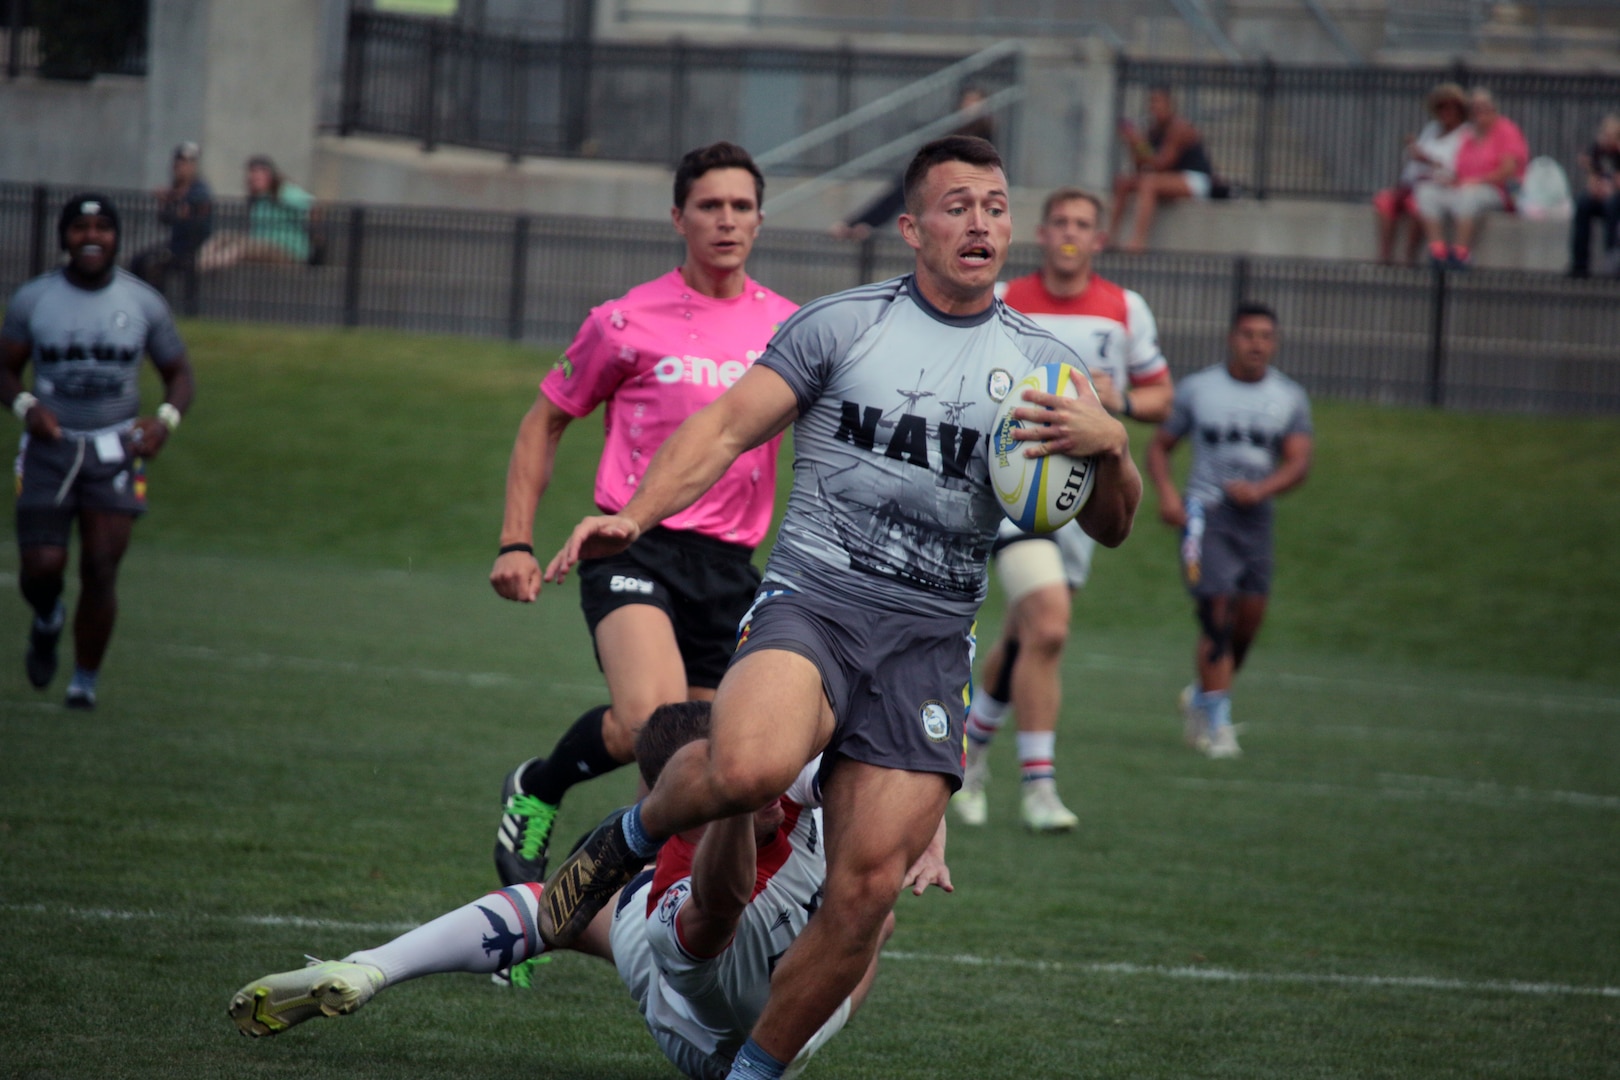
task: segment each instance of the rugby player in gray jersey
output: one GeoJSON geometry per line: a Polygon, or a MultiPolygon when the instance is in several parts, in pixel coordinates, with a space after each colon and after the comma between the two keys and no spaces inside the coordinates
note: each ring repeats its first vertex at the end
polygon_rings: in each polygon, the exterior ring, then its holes
{"type": "MultiPolygon", "coordinates": [[[[986,590],[986,562],[1001,516],[988,479],[987,440],[998,405],[1021,375],[1047,362],[1081,363],[1070,349],[992,295],[1011,240],[1007,183],[999,156],[986,141],[956,135],[923,146],[908,168],[900,234],[917,253],[913,274],[820,299],[783,324],[764,355],[725,395],[686,421],[664,445],[620,514],[585,519],[546,571],[554,581],[582,559],[616,551],[703,492],[739,454],[795,424],[794,485],[756,604],[742,620],[738,649],[716,692],[711,739],[678,752],[642,803],[608,819],[547,881],[540,919],[542,936],[566,945],[668,837],[704,822],[758,807],[781,794],[807,762],[822,751],[828,869],[822,910],[779,963],[769,1002],[728,1075],[735,1080],[778,1076],[867,971],[908,868],[941,829],[948,796],[960,785],[973,620],[986,590]]],[[[1030,392],[1019,411],[1032,456],[1053,452],[1099,456],[1097,485],[1079,520],[1100,543],[1115,547],[1128,536],[1142,490],[1123,427],[1089,392],[1067,399],[1030,392]]]]}
{"type": "Polygon", "coordinates": [[[1228,332],[1229,361],[1198,372],[1177,384],[1170,418],[1161,426],[1147,452],[1148,469],[1158,493],[1160,519],[1183,532],[1181,555],[1184,580],[1194,600],[1200,631],[1195,658],[1197,680],[1182,692],[1187,742],[1213,758],[1234,758],[1241,753],[1231,721],[1230,687],[1257,635],[1266,610],[1272,570],[1273,497],[1296,488],[1307,478],[1314,447],[1309,401],[1300,385],[1269,366],[1277,348],[1277,317],[1264,304],[1246,303],[1237,306],[1228,332]],[[1171,453],[1185,437],[1193,441],[1193,458],[1184,498],[1176,489],[1170,471],[1171,453]]]}
{"type": "Polygon", "coordinates": [[[58,241],[69,257],[66,266],[26,283],[12,297],[0,327],[0,394],[25,426],[18,458],[19,491],[16,502],[20,590],[35,613],[24,667],[33,686],[46,688],[57,669],[57,646],[66,618],[61,596],[73,521],[79,523],[81,589],[74,621],[75,669],[65,698],[68,707],[95,707],[97,676],[116,620],[116,574],[131,537],[133,521],[146,509],[144,463],[160,452],[194,396],[192,370],[164,299],[146,283],[114,265],[120,236],[118,214],[106,197],[85,193],[69,199],[58,218],[58,241]],[[165,398],[153,417],[140,418],[139,367],[143,353],[151,357],[164,384],[165,398]],[[22,374],[31,361],[35,367],[33,393],[23,389],[22,374]]]}

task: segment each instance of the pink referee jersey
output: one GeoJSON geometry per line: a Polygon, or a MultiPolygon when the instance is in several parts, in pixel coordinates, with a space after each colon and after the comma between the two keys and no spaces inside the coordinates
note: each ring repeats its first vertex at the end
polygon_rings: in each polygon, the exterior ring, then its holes
{"type": "MultiPolygon", "coordinates": [[[[749,279],[741,296],[720,301],[689,288],[678,269],[636,287],[622,297],[593,309],[561,360],[541,383],[541,390],[559,409],[581,418],[605,401],[606,442],[596,478],[595,501],[601,510],[614,514],[626,505],[659,447],[687,417],[711,403],[756,361],[779,324],[797,309],[797,305],[749,279]]],[[[718,482],[688,509],[663,521],[663,526],[753,548],[765,538],[773,510],[779,437],[739,457],[718,482]]]]}

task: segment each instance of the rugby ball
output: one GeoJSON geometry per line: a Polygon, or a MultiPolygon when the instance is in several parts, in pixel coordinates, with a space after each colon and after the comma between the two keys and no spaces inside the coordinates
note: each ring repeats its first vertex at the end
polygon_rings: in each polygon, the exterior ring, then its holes
{"type": "Polygon", "coordinates": [[[996,500],[1007,518],[1025,532],[1044,533],[1053,531],[1074,520],[1089,498],[1095,483],[1096,457],[1077,458],[1062,454],[1034,457],[1026,456],[1025,449],[1032,443],[1014,440],[1013,433],[1028,423],[1013,416],[1013,410],[1026,405],[1024,394],[1028,391],[1043,391],[1063,397],[1077,397],[1079,392],[1070,374],[1080,371],[1087,387],[1091,385],[1082,368],[1063,363],[1051,363],[1035,369],[1014,384],[998,408],[992,430],[989,449],[989,473],[996,500]]]}

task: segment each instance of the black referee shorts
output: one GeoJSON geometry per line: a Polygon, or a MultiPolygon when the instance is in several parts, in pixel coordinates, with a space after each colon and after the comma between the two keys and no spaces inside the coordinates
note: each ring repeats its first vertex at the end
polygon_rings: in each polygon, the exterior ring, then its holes
{"type": "Polygon", "coordinates": [[[581,608],[594,640],[597,625],[610,613],[629,604],[647,604],[662,610],[670,619],[685,667],[688,686],[716,688],[735,648],[739,622],[750,607],[761,580],[759,572],[752,564],[752,549],[689,532],[655,527],[642,535],[620,555],[582,561],[579,566],[581,608]]]}

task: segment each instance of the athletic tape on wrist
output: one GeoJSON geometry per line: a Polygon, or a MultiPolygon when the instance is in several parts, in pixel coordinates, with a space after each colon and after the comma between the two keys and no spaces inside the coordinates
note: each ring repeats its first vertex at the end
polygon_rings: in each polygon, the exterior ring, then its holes
{"type": "Polygon", "coordinates": [[[12,404],[12,410],[20,421],[25,421],[28,411],[38,403],[38,399],[32,394],[26,391],[22,391],[15,398],[12,404]]]}
{"type": "Polygon", "coordinates": [[[156,409],[156,417],[161,422],[172,432],[178,427],[182,419],[182,415],[178,408],[171,403],[165,402],[156,409]]]}

